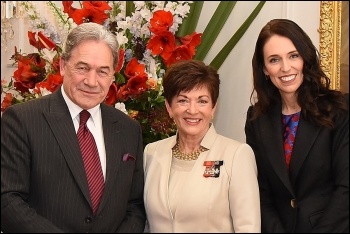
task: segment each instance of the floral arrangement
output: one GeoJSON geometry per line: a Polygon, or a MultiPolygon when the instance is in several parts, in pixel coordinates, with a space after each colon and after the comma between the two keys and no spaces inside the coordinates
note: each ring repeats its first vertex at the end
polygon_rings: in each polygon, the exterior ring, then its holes
{"type": "Polygon", "coordinates": [[[104,25],[117,36],[120,45],[118,65],[115,69],[114,81],[111,86],[105,101],[109,105],[114,106],[123,111],[131,117],[140,122],[143,130],[144,144],[173,135],[176,131],[176,127],[169,117],[165,109],[162,82],[162,78],[168,66],[179,60],[191,60],[195,54],[196,48],[201,42],[202,33],[194,32],[190,35],[178,36],[177,31],[183,20],[189,14],[191,2],[183,1],[176,2],[166,1],[84,1],[80,2],[62,1],[62,8],[52,1],[47,2],[48,7],[52,11],[55,21],[54,23],[40,16],[30,1],[20,2],[31,23],[31,29],[28,33],[29,43],[36,48],[38,52],[27,54],[21,53],[16,47],[12,58],[17,67],[9,83],[2,81],[2,92],[4,96],[1,107],[2,112],[10,105],[23,102],[43,96],[53,92],[59,88],[63,80],[59,72],[59,60],[62,51],[61,47],[65,36],[75,27],[84,22],[94,22],[104,25]]]}

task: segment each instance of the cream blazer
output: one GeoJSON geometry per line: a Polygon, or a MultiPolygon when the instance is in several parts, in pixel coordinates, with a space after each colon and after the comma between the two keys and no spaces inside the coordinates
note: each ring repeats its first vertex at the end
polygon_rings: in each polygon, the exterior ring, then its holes
{"type": "Polygon", "coordinates": [[[150,232],[170,232],[174,233],[185,232],[189,233],[194,232],[252,232],[256,233],[261,231],[259,191],[257,179],[257,169],[254,155],[250,146],[217,134],[213,123],[200,144],[210,150],[201,153],[184,184],[183,189],[179,197],[175,215],[170,211],[168,187],[172,158],[172,148],[176,142],[176,136],[148,144],[144,151],[144,167],[145,177],[144,200],[150,232]],[[204,177],[205,161],[223,161],[223,165],[219,167],[220,172],[219,177],[204,177]]]}

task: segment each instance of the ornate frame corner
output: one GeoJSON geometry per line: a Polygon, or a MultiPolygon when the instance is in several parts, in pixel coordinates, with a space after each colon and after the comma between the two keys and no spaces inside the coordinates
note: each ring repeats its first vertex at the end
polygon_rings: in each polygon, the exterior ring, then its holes
{"type": "Polygon", "coordinates": [[[341,1],[320,1],[320,26],[319,30],[320,36],[320,59],[321,65],[323,69],[326,74],[331,80],[331,88],[333,89],[340,90],[340,60],[341,26],[341,1]]]}

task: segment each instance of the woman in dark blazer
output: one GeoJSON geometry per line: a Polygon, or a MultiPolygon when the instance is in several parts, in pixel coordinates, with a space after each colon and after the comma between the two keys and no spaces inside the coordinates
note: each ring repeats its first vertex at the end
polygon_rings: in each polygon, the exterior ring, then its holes
{"type": "Polygon", "coordinates": [[[252,61],[254,86],[251,98],[257,101],[249,107],[245,126],[246,142],[253,148],[256,158],[261,202],[262,232],[302,232],[306,233],[315,232],[349,232],[349,128],[348,95],[330,89],[330,80],[321,69],[317,50],[308,36],[298,25],[288,19],[275,19],[266,24],[260,32],[252,61]]]}

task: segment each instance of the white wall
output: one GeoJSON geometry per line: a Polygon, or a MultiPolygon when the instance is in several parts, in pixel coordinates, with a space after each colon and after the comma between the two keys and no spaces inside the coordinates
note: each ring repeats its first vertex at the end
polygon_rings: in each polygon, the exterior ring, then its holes
{"type": "MultiPolygon", "coordinates": [[[[217,112],[214,121],[217,131],[223,135],[245,142],[244,126],[247,108],[250,104],[250,95],[252,88],[252,81],[251,60],[256,40],[261,28],[270,20],[274,18],[288,18],[295,21],[309,34],[315,45],[319,45],[319,35],[317,31],[319,27],[319,13],[320,1],[267,1],[257,17],[245,34],[237,44],[219,70],[221,81],[220,95],[219,99],[217,112]]],[[[208,63],[210,62],[249,15],[258,3],[258,1],[238,1],[235,6],[228,20],[213,47],[204,61],[208,63]]],[[[27,35],[28,23],[20,19],[14,19],[12,20],[15,31],[15,38],[7,43],[7,51],[5,51],[2,42],[1,59],[1,79],[9,79],[13,73],[14,68],[8,66],[8,59],[13,53],[15,44],[24,51],[28,53],[33,52],[33,47],[29,46],[27,39],[27,35]]],[[[202,33],[220,1],[206,2],[203,7],[198,26],[196,31],[202,33]]],[[[44,2],[35,2],[38,8],[45,6],[44,2]]]]}

